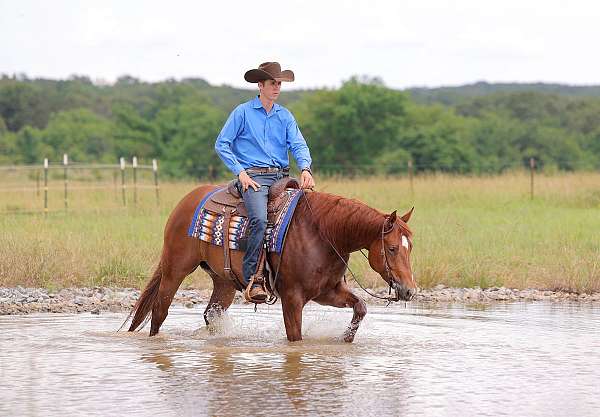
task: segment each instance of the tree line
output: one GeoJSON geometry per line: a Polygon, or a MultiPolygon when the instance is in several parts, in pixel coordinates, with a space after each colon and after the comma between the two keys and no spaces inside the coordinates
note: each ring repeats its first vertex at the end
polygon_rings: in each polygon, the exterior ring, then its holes
{"type": "MultiPolygon", "coordinates": [[[[343,83],[340,88],[302,91],[283,91],[280,102],[292,111],[311,149],[314,170],[334,174],[395,174],[405,172],[410,160],[415,171],[440,171],[458,173],[497,173],[526,166],[533,156],[541,168],[549,170],[588,170],[600,168],[600,97],[571,95],[514,88],[470,95],[463,92],[451,100],[431,94],[424,100],[423,91],[400,91],[388,88],[379,79],[355,77],[343,83]]],[[[122,156],[161,160],[161,172],[176,178],[227,176],[227,171],[214,152],[214,142],[228,114],[236,105],[253,97],[256,91],[222,86],[212,86],[202,79],[169,80],[150,84],[125,75],[112,85],[97,85],[85,76],[56,81],[3,75],[0,79],[0,164],[38,164],[45,158],[60,162],[63,153],[68,153],[72,161],[114,163],[122,156]]]]}

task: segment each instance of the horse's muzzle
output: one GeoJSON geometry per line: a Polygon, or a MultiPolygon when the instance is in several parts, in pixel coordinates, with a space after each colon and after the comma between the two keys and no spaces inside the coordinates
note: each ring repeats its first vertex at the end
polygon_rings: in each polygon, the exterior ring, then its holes
{"type": "Polygon", "coordinates": [[[416,288],[410,288],[406,286],[395,281],[393,281],[391,287],[395,292],[396,298],[396,302],[401,300],[405,301],[409,301],[415,296],[417,291],[416,288]]]}

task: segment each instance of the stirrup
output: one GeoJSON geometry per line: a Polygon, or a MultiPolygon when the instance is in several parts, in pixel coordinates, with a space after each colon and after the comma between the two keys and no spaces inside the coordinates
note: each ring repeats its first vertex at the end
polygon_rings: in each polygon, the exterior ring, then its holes
{"type": "Polygon", "coordinates": [[[269,294],[265,287],[265,277],[261,276],[252,275],[248,284],[244,292],[244,297],[246,301],[256,304],[261,304],[266,302],[269,297],[269,294]],[[259,285],[259,289],[254,290],[260,292],[252,297],[251,294],[252,290],[255,285],[259,285]]]}

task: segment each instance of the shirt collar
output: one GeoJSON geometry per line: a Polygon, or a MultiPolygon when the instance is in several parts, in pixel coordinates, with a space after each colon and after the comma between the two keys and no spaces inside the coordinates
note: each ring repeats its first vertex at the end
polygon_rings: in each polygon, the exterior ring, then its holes
{"type": "MultiPolygon", "coordinates": [[[[260,99],[258,95],[252,100],[252,107],[256,109],[258,109],[263,108],[262,101],[261,103],[260,99]]],[[[273,106],[272,111],[277,112],[281,110],[281,105],[277,104],[278,103],[273,103],[273,106]]]]}
{"type": "Polygon", "coordinates": [[[258,94],[252,101],[252,107],[258,109],[258,108],[262,108],[262,102],[260,100],[258,94]]]}

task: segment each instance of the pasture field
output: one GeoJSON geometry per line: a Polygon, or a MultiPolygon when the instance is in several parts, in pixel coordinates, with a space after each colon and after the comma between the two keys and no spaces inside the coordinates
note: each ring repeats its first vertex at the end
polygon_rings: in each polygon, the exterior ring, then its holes
{"type": "MultiPolygon", "coordinates": [[[[387,212],[397,209],[400,215],[415,205],[415,211],[409,224],[414,232],[413,270],[420,287],[430,287],[439,284],[458,287],[489,286],[526,287],[592,292],[600,290],[600,173],[571,173],[536,176],[535,197],[530,199],[529,174],[517,172],[499,176],[477,177],[443,175],[415,176],[412,193],[408,178],[317,179],[317,190],[359,199],[374,207],[387,212]]],[[[68,211],[64,211],[61,187],[50,189],[50,212],[45,216],[41,210],[44,201],[31,188],[0,193],[0,286],[38,286],[52,289],[71,286],[98,286],[143,287],[159,257],[165,220],[177,201],[197,184],[189,182],[161,183],[159,209],[152,188],[138,190],[138,205],[134,208],[129,194],[127,208],[123,208],[119,188],[103,190],[73,190],[70,195],[68,211]]],[[[371,287],[380,287],[385,284],[369,267],[361,254],[354,254],[350,265],[363,283],[371,287]]],[[[202,272],[196,272],[184,282],[184,286],[207,287],[212,283],[202,272]]]]}

